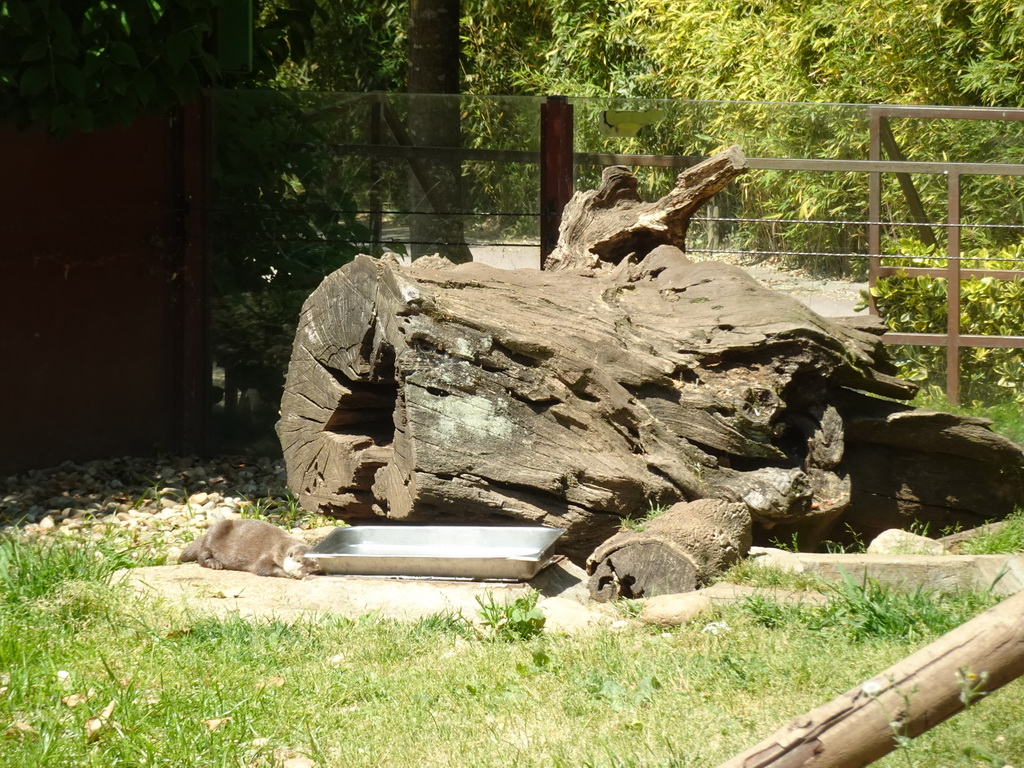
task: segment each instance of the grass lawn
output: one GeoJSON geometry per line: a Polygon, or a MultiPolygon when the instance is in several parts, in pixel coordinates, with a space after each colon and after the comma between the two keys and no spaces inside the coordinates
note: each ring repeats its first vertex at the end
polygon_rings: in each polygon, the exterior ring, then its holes
{"type": "MultiPolygon", "coordinates": [[[[0,539],[0,766],[302,766],[358,768],[374,766],[675,766],[712,767],[772,732],[791,718],[853,687],[993,602],[984,596],[901,595],[852,585],[827,608],[789,608],[760,599],[730,607],[692,626],[666,632],[637,625],[572,637],[539,635],[511,641],[492,638],[458,617],[440,616],[416,623],[323,617],[292,623],[210,619],[155,604],[108,583],[111,571],[130,561],[128,554],[109,547],[82,548],[65,539],[43,544],[0,539]]],[[[1024,683],[1016,681],[877,764],[887,766],[1024,766],[1024,683]]]]}

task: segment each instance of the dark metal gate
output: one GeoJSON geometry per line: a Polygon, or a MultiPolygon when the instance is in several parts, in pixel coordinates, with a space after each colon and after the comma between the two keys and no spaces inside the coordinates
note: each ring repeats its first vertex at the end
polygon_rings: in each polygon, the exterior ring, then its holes
{"type": "Polygon", "coordinates": [[[41,128],[22,132],[0,124],[0,321],[0,474],[51,465],[67,460],[197,449],[203,437],[208,382],[205,346],[205,294],[202,237],[202,206],[204,133],[201,107],[197,104],[170,116],[144,116],[131,126],[54,140],[41,128]]]}

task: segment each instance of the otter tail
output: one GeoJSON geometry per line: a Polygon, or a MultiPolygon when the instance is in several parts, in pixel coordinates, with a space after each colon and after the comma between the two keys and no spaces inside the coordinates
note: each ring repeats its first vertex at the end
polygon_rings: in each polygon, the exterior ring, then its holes
{"type": "Polygon", "coordinates": [[[198,556],[203,542],[204,537],[199,537],[186,547],[180,554],[178,558],[178,562],[194,562],[198,560],[198,556]]]}

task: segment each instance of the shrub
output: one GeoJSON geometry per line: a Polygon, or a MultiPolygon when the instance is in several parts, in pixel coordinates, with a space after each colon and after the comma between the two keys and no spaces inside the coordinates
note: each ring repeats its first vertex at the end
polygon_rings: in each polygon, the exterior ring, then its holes
{"type": "MultiPolygon", "coordinates": [[[[945,333],[947,329],[947,280],[943,278],[901,273],[880,278],[870,291],[886,324],[892,332],[945,333]]],[[[1012,280],[984,277],[961,281],[960,333],[999,336],[1024,336],[1024,319],[1018,310],[1024,301],[1024,277],[1012,280]]],[[[990,402],[1010,399],[1024,405],[1024,361],[1021,350],[980,347],[963,349],[960,356],[960,387],[965,399],[990,402]]],[[[941,386],[945,378],[946,352],[940,347],[899,346],[892,349],[901,375],[909,380],[941,386]]],[[[1024,244],[992,251],[985,248],[975,249],[964,263],[964,268],[1005,269],[1019,262],[1024,254],[1024,244]]],[[[888,260],[889,264],[900,267],[944,267],[946,259],[935,254],[934,250],[912,240],[905,240],[900,243],[904,257],[888,260]]]]}

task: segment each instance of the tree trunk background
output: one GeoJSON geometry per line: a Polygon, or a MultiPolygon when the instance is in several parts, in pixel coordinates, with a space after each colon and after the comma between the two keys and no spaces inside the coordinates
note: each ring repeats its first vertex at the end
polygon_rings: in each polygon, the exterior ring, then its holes
{"type": "MultiPolygon", "coordinates": [[[[459,34],[460,0],[410,0],[407,29],[408,68],[408,92],[414,96],[409,100],[408,132],[415,146],[431,148],[461,148],[461,104],[458,98],[438,98],[439,94],[459,95],[460,91],[460,47],[459,34]]],[[[473,260],[465,239],[462,219],[450,212],[462,210],[462,180],[461,161],[417,159],[420,173],[409,173],[410,210],[420,212],[408,216],[410,252],[413,258],[438,253],[456,264],[473,260]],[[442,211],[435,207],[440,200],[446,205],[442,211]],[[431,189],[423,189],[424,182],[431,189]]]]}
{"type": "Polygon", "coordinates": [[[881,324],[862,318],[846,321],[821,317],[791,297],[766,289],[739,267],[716,262],[694,263],[666,240],[680,239],[696,206],[746,167],[739,150],[731,150],[679,175],[679,188],[654,205],[639,202],[623,169],[608,169],[600,189],[577,195],[568,210],[552,271],[504,270],[427,258],[403,268],[395,260],[361,256],[325,279],[302,308],[278,426],[292,488],[305,508],[344,518],[380,518],[412,522],[541,524],[565,528],[562,550],[581,562],[628,517],[641,517],[653,505],[712,498],[743,504],[750,513],[758,540],[800,532],[802,543],[812,544],[840,520],[876,524],[891,512],[876,513],[883,501],[901,521],[927,510],[968,527],[1010,513],[1024,486],[1021,447],[994,434],[979,420],[925,413],[877,397],[909,399],[917,386],[898,379],[879,338],[881,324]],[[963,471],[973,473],[968,487],[958,487],[963,471]]]}

